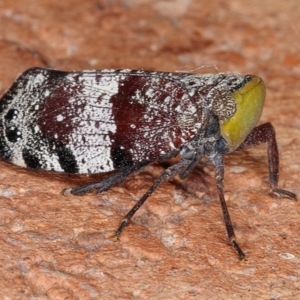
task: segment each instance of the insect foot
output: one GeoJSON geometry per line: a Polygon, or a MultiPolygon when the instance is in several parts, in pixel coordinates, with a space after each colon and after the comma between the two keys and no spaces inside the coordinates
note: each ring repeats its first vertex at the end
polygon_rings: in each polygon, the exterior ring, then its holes
{"type": "Polygon", "coordinates": [[[291,199],[295,201],[297,201],[297,198],[295,194],[289,191],[281,189],[276,189],[271,192],[276,196],[280,198],[287,198],[291,199]]]}

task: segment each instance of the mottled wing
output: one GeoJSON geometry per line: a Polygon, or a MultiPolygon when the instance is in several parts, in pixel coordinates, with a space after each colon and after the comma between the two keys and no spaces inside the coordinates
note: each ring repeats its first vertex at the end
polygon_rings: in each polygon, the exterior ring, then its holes
{"type": "Polygon", "coordinates": [[[3,99],[1,119],[5,134],[1,138],[0,143],[13,152],[5,155],[11,161],[16,164],[41,169],[75,173],[95,173],[106,172],[131,165],[137,162],[151,161],[179,147],[194,136],[197,130],[201,126],[200,121],[201,109],[196,107],[185,86],[164,73],[122,70],[93,71],[79,72],[65,72],[36,68],[28,71],[19,77],[10,91],[3,99]],[[13,129],[16,133],[13,139],[7,138],[7,132],[13,129]]]}

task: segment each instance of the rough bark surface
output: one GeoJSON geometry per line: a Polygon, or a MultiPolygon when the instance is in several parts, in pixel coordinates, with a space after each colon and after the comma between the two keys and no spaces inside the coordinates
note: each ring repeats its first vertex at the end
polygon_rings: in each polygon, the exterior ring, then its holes
{"type": "MultiPolygon", "coordinates": [[[[300,298],[300,203],[269,196],[266,148],[264,144],[255,149],[229,155],[226,159],[225,195],[240,245],[247,255],[247,261],[240,262],[228,243],[213,178],[213,168],[207,164],[200,166],[183,183],[176,179],[162,184],[135,216],[132,223],[126,228],[119,242],[115,242],[110,238],[123,216],[163,170],[163,166],[155,164],[128,178],[123,185],[98,195],[90,194],[81,197],[60,195],[62,189],[92,181],[102,177],[83,177],[33,172],[1,162],[0,187],[0,299],[296,299],[300,298]]],[[[4,92],[19,73],[32,66],[41,66],[67,70],[82,69],[127,68],[168,71],[185,70],[199,73],[223,71],[256,74],[264,78],[267,86],[267,99],[261,122],[270,121],[276,128],[280,154],[280,186],[300,195],[300,117],[300,6],[298,0],[272,0],[258,1],[184,0],[162,1],[142,0],[113,1],[1,0],[0,8],[0,94],[4,92]]]]}

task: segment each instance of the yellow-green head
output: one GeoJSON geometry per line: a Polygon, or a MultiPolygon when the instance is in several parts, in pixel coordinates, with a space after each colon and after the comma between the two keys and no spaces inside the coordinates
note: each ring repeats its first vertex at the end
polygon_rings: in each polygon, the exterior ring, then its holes
{"type": "Polygon", "coordinates": [[[253,77],[244,85],[239,89],[230,95],[234,99],[236,106],[236,110],[234,114],[229,118],[220,124],[221,132],[223,138],[227,141],[230,151],[235,150],[245,140],[248,135],[256,125],[260,118],[262,113],[265,97],[265,85],[263,81],[260,77],[249,75],[253,77]]]}

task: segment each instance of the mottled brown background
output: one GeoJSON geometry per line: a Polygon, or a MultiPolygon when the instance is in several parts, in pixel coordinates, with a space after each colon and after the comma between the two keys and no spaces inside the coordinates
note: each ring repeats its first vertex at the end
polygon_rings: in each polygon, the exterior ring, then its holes
{"type": "MultiPolygon", "coordinates": [[[[63,188],[94,180],[95,178],[78,178],[74,176],[38,173],[21,169],[1,161],[0,186],[0,299],[296,299],[300,297],[300,204],[291,201],[276,199],[269,195],[266,147],[263,145],[255,149],[230,155],[226,159],[226,199],[234,222],[239,243],[246,253],[248,260],[241,264],[228,244],[213,180],[213,168],[208,164],[195,170],[186,182],[175,180],[163,184],[134,218],[130,226],[125,230],[120,242],[113,242],[110,238],[123,216],[163,170],[160,165],[148,166],[143,172],[133,175],[121,186],[99,195],[90,194],[82,197],[64,197],[60,193],[63,188]]],[[[250,1],[194,0],[161,1],[145,0],[110,1],[106,0],[74,1],[0,0],[0,94],[4,92],[19,73],[32,66],[46,66],[65,70],[82,69],[127,68],[173,71],[198,69],[197,73],[222,71],[257,74],[264,78],[268,88],[266,105],[261,121],[271,121],[276,128],[281,159],[281,171],[280,186],[296,193],[300,197],[299,173],[300,169],[299,151],[300,147],[300,6],[298,0],[254,0],[250,1]]]]}

